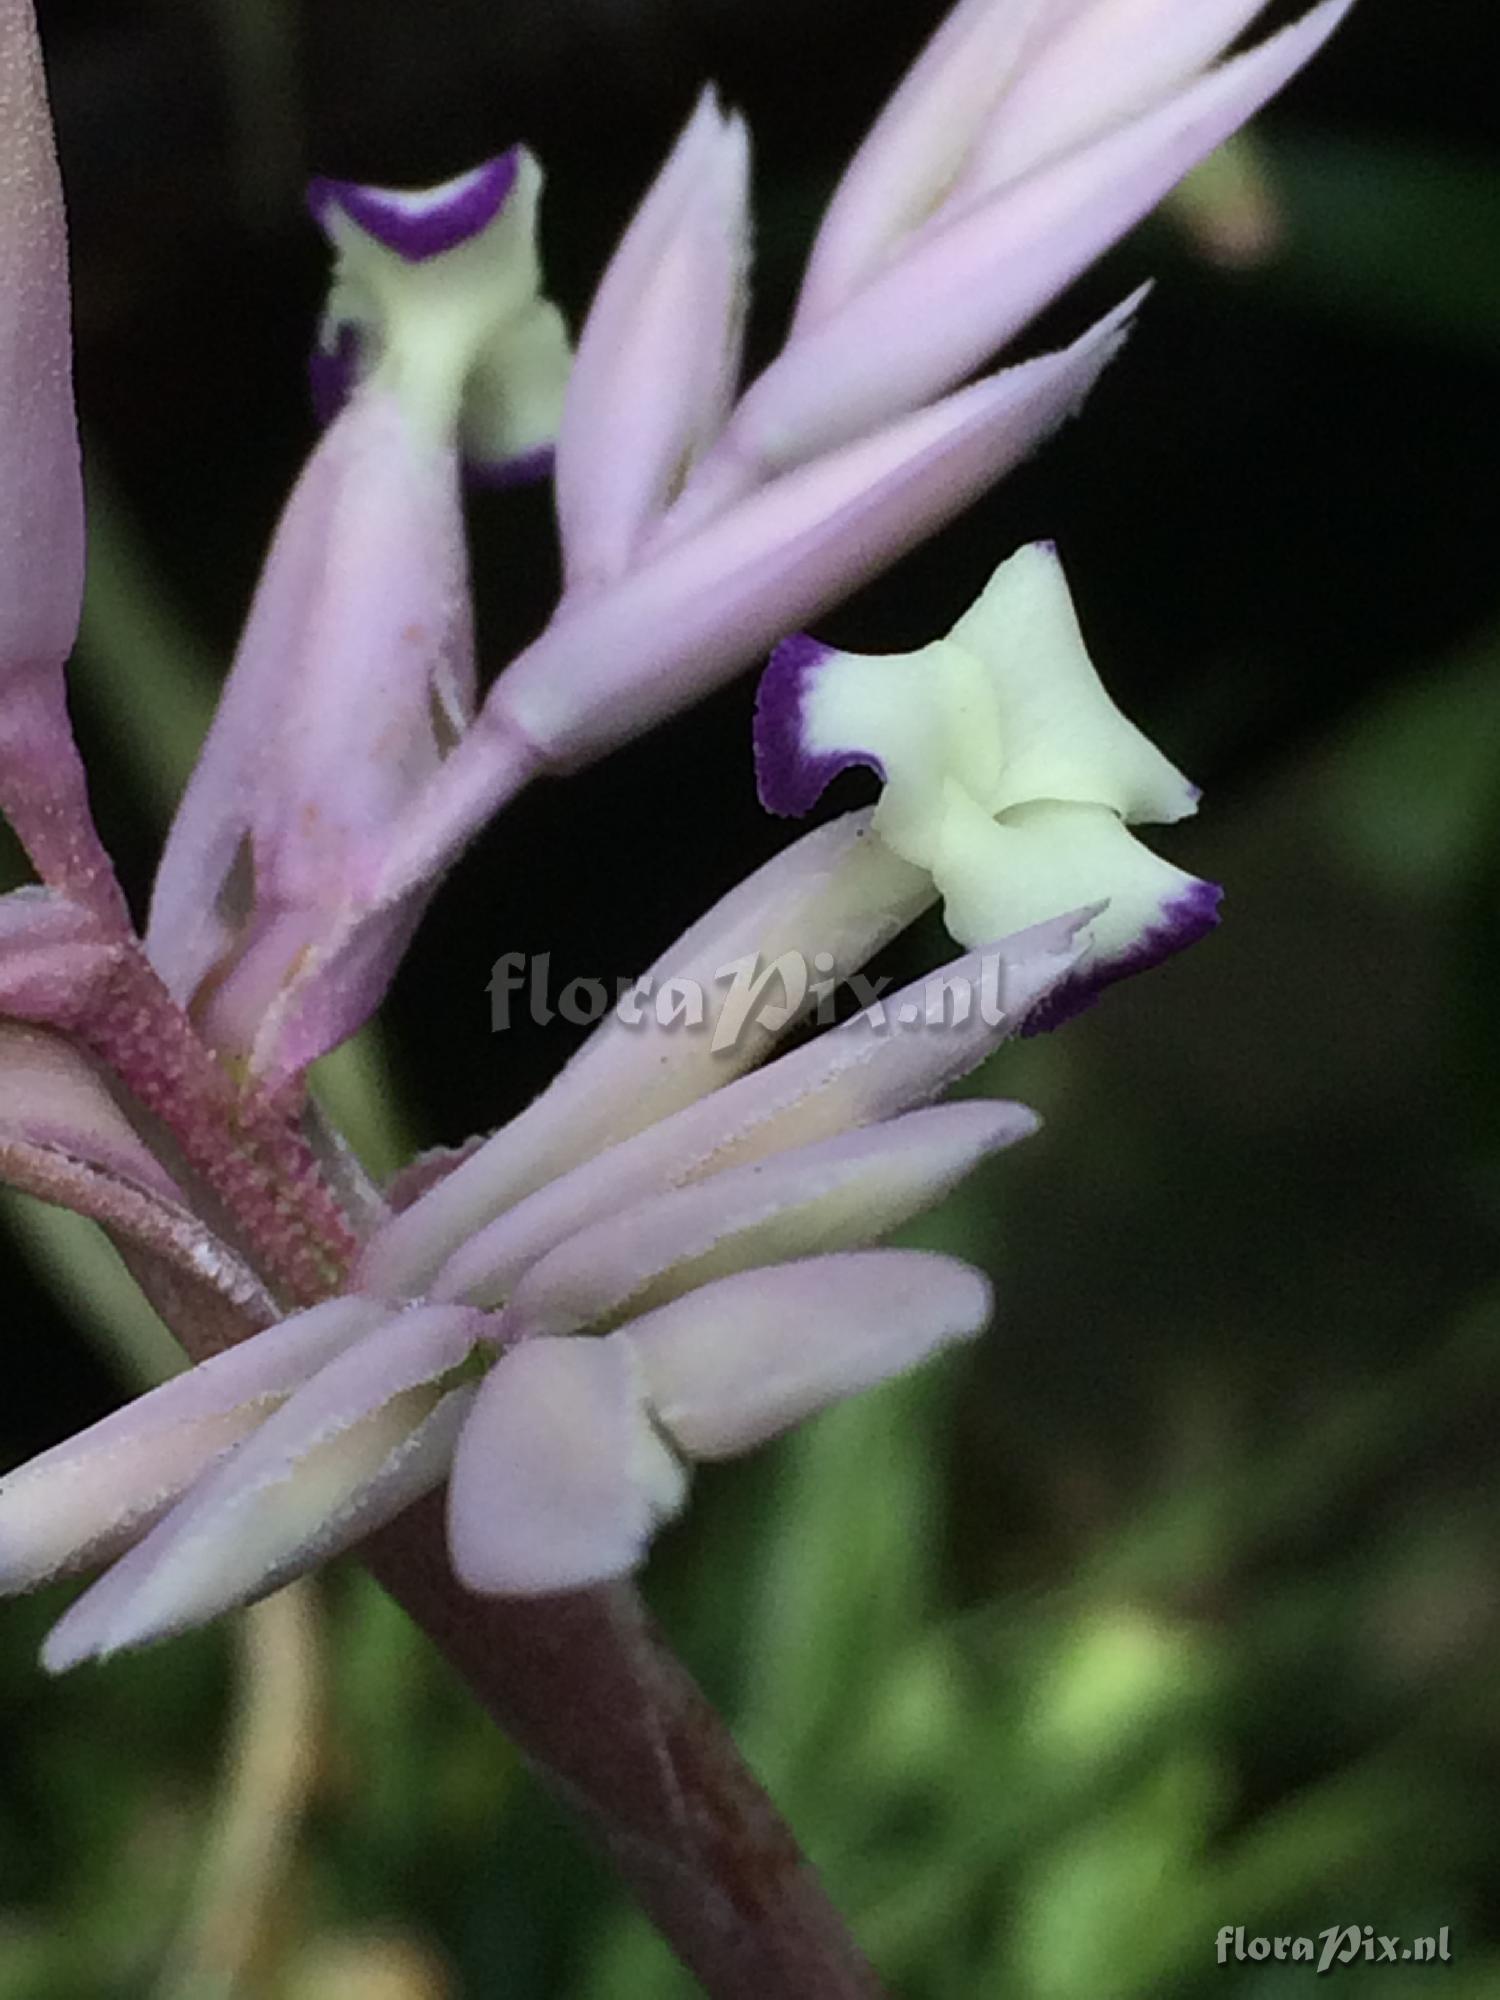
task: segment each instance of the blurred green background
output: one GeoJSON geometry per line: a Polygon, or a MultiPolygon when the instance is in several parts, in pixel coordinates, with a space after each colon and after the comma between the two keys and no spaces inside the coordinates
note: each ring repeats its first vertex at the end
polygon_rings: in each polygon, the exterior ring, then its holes
{"type": "MultiPolygon", "coordinates": [[[[1333,47],[1256,130],[1048,316],[1037,344],[1157,275],[1139,332],[1080,423],[968,520],[822,628],[845,643],[895,650],[945,628],[1003,553],[1042,533],[1061,541],[1096,656],[1118,697],[1208,789],[1203,818],[1171,840],[1172,857],[1227,884],[1223,932],[1053,1038],[1003,1051],[978,1086],[1035,1103],[1047,1129],[912,1235],[992,1269],[1002,1315],[980,1350],[840,1411],[750,1463],[714,1471],[651,1567],[647,1593],[793,1820],[892,1985],[911,2000],[1121,2000],[1303,1992],[1307,1966],[1214,1962],[1218,1929],[1302,1935],[1353,1922],[1408,1939],[1449,1927],[1449,1965],[1346,1968],[1337,1979],[1369,1995],[1500,1993],[1500,1472],[1500,902],[1500,161],[1494,0],[1363,0],[1333,47]]],[[[95,497],[92,598],[74,685],[105,827],[139,899],[280,500],[312,435],[302,369],[323,263],[298,203],[308,168],[392,182],[434,179],[524,136],[548,162],[547,262],[574,322],[629,207],[708,74],[748,111],[759,142],[759,350],[772,343],[837,164],[941,9],[924,0],[42,0],[75,239],[80,389],[95,497]]],[[[688,1983],[398,1614],[346,1568],[206,1635],[51,1685],[33,1663],[57,1593],[0,1616],[0,2000],[535,2000],[672,2000],[688,1983]]],[[[439,900],[380,1030],[325,1080],[375,1165],[503,1119],[544,1083],[572,1046],[556,1027],[490,1035],[485,981],[501,951],[552,951],[556,978],[632,972],[787,835],[753,801],[748,681],[567,786],[537,791],[489,833],[439,900]]],[[[2,1464],[38,1450],[171,1363],[105,1247],[55,1215],[11,1205],[2,1464]]],[[[473,523],[485,658],[495,668],[544,618],[556,573],[544,496],[480,496],[473,523]]],[[[943,953],[928,930],[889,969],[915,970],[943,953]]]]}

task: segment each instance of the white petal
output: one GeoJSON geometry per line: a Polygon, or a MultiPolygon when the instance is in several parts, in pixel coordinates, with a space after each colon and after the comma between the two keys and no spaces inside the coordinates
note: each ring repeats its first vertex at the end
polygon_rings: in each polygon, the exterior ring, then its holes
{"type": "Polygon", "coordinates": [[[1105,807],[1047,803],[1017,808],[996,822],[958,791],[952,792],[935,877],[945,897],[945,921],[954,936],[968,943],[1066,910],[1107,901],[1107,906],[1089,925],[1094,954],[1028,1021],[1023,1033],[1058,1023],[1114,979],[1151,966],[1200,937],[1217,923],[1218,889],[1164,862],[1131,835],[1116,815],[1105,807]]]}
{"type": "Polygon", "coordinates": [[[999,568],[982,596],[952,630],[950,641],[984,663],[992,678],[1005,761],[997,788],[988,795],[968,784],[967,789],[993,812],[1039,800],[1061,800],[1110,806],[1128,821],[1175,822],[1196,811],[1197,790],[1116,707],[1101,683],[1084,643],[1061,562],[1050,544],[1037,544],[1022,550],[999,568]]]}
{"type": "Polygon", "coordinates": [[[537,299],[510,322],[504,334],[474,366],[463,401],[459,438],[469,465],[493,469],[500,482],[530,478],[545,472],[560,429],[571,362],[571,352],[565,323],[558,308],[546,299],[537,299]]]}
{"type": "Polygon", "coordinates": [[[803,705],[802,756],[827,769],[855,760],[871,763],[884,777],[885,788],[875,815],[875,826],[885,843],[909,863],[931,869],[946,785],[953,781],[980,800],[992,797],[1001,786],[1004,754],[996,695],[982,663],[972,653],[943,641],[912,654],[874,657],[831,652],[806,678],[803,705]]]}
{"type": "Polygon", "coordinates": [[[407,193],[326,181],[313,184],[313,209],[339,256],[319,338],[324,355],[336,355],[352,334],[357,351],[355,372],[393,391],[435,439],[449,440],[463,424],[465,444],[479,457],[486,448],[503,457],[554,437],[560,409],[561,322],[549,306],[538,312],[541,273],[535,238],[542,172],[531,153],[520,147],[442,187],[407,193]]]}

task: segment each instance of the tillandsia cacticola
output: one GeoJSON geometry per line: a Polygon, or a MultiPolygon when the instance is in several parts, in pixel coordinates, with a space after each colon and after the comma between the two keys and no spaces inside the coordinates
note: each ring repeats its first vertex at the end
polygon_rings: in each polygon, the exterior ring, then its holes
{"type": "Polygon", "coordinates": [[[732,1456],[986,1327],[988,1283],[952,1257],[876,1246],[1037,1121],[1016,1103],[940,1099],[1010,1036],[1058,1028],[1111,982],[1154,966],[1216,924],[1220,894],[1137,837],[1193,814],[1199,793],[1111,701],[1089,656],[1055,547],[1001,551],[989,587],[919,650],[861,658],[802,631],[969,505],[1079,409],[1142,310],[1138,294],[1059,350],[1015,356],[1029,322],[1310,59],[1348,11],[1338,0],[1255,42],[1262,0],[961,0],[878,117],[823,215],[782,348],[747,386],[740,367],[750,240],[747,128],[706,89],[607,265],[575,340],[546,290],[543,168],[524,143],[420,192],[316,180],[308,204],[333,260],[311,371],[323,432],[285,504],[217,713],[164,844],[145,925],[137,929],[92,818],[64,695],[85,554],[63,206],[31,0],[0,0],[0,478],[0,803],[38,878],[0,901],[0,1176],[105,1226],[195,1366],[0,1481],[0,1584],[10,1592],[102,1566],[46,1642],[51,1671],[169,1638],[352,1548],[465,1675],[476,1697],[585,1819],[677,1953],[712,1995],[835,1999],[881,1989],[774,1809],[643,1610],[633,1579],[700,1462],[732,1456]],[[651,969],[695,1026],[622,1001],[522,1116],[383,1191],[369,1184],[308,1107],[306,1074],[377,1009],[446,870],[521,789],[583,765],[761,663],[753,754],[766,809],[800,816],[849,764],[877,773],[879,802],[805,831],[702,918],[651,969]],[[565,582],[546,629],[478,695],[464,520],[465,480],[552,481],[565,582]],[[726,1023],[722,968],[826,955],[846,976],[935,906],[962,955],[889,1001],[801,1039],[813,998],[726,1023]]]}

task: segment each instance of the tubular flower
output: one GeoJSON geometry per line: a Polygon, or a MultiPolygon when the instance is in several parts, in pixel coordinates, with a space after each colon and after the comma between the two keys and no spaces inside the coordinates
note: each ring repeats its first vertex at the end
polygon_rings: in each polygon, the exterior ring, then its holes
{"type": "Polygon", "coordinates": [[[448,183],[412,193],[320,179],[309,190],[309,208],[337,254],[334,274],[311,365],[314,399],[325,422],[332,421],[356,387],[367,382],[398,400],[414,425],[433,439],[457,439],[465,462],[480,477],[510,483],[547,472],[560,423],[570,364],[566,332],[558,308],[543,296],[536,233],[542,171],[525,147],[516,147],[448,183]]]}
{"type": "Polygon", "coordinates": [[[473,717],[475,676],[459,459],[499,479],[533,475],[545,466],[560,415],[568,352],[558,311],[541,296],[534,238],[540,171],[518,148],[457,180],[416,195],[320,181],[311,205],[337,252],[336,272],[314,362],[314,386],[331,422],[284,511],[216,720],[165,846],[153,898],[147,945],[174,995],[200,1015],[215,1045],[273,1081],[297,1071],[355,1029],[379,998],[421,910],[410,898],[359,926],[391,827],[461,738],[473,717]]]}
{"type": "Polygon", "coordinates": [[[1198,938],[1216,923],[1220,890],[1162,861],[1132,836],[1130,824],[1171,824],[1196,812],[1199,793],[1113,704],[1089,659],[1056,549],[1036,544],[1001,565],[984,593],[946,637],[910,654],[862,658],[800,637],[780,646],[762,680],[757,707],[756,750],[761,801],[774,813],[805,814],[837,773],[853,765],[871,766],[884,781],[872,828],[897,855],[930,875],[952,935],[976,944],[1064,908],[1104,905],[1087,925],[1093,953],[1088,965],[1032,1026],[1052,1025],[1113,979],[1144,969],[1198,938]]]}

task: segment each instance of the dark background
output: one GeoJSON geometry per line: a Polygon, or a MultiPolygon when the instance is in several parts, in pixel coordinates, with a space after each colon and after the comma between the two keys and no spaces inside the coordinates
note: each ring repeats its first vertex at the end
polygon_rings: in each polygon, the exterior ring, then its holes
{"type": "MultiPolygon", "coordinates": [[[[1178,209],[1143,228],[1026,337],[1049,346],[1154,274],[1139,330],[1078,423],[968,518],[820,628],[848,644],[895,651],[943,630],[1012,547],[1045,534],[1061,543],[1095,655],[1118,698],[1207,791],[1172,857],[1227,883],[1225,930],[1052,1041],[1001,1054],[984,1085],[1037,1103],[1049,1129],[926,1231],[997,1270],[1003,1323],[977,1357],[714,1481],[655,1569],[655,1594],[710,1687],[731,1707],[870,1943],[911,1994],[1281,1993],[1292,1973],[1211,1966],[1219,1923],[1293,1932],[1364,1920],[1386,1933],[1453,1926],[1455,1964],[1426,1973],[1349,1970],[1367,1992],[1496,1991],[1496,1711],[1486,1672],[1499,1626],[1493,1312],[1497,1239],[1496,833],[1500,833],[1500,381],[1500,20],[1489,0],[1363,0],[1332,46],[1256,127],[1281,240],[1252,268],[1225,268],[1178,209]],[[875,1450],[914,1516],[865,1504],[862,1466],[875,1450]]],[[[96,591],[74,687],[104,828],[144,908],[180,713],[142,662],[167,650],[201,687],[224,668],[280,501],[311,439],[304,361],[325,264],[299,195],[308,170],[400,184],[441,178],[523,137],[548,166],[543,232],[550,284],[576,327],[608,250],[706,76],[747,112],[758,148],[757,353],[774,347],[818,212],[850,148],[941,9],[778,0],[316,0],[54,4],[42,8],[74,238],[79,394],[110,577],[96,591]]],[[[343,1578],[305,1610],[324,1681],[312,1758],[240,1983],[192,1986],[198,1843],[233,1790],[218,1767],[230,1693],[268,1670],[220,1634],[52,1690],[29,1665],[49,1604],[18,1608],[0,1643],[0,1995],[319,1991],[397,1995],[669,1993],[669,1975],[550,1816],[375,1599],[343,1578]]],[[[539,788],[489,831],[439,898],[386,1011],[393,1114],[424,1145],[495,1124],[526,1101],[568,1053],[567,1029],[488,1031],[488,968],[501,951],[552,952],[556,979],[632,972],[786,836],[752,791],[749,679],[565,786],[539,788]]],[[[18,1459],[119,1399],[126,1364],[56,1309],[34,1257],[15,1257],[0,1453],[18,1459]]],[[[546,618],[557,573],[544,494],[477,496],[473,554],[486,668],[495,671],[546,618]]],[[[932,963],[942,942],[928,930],[902,962],[932,963]]]]}

